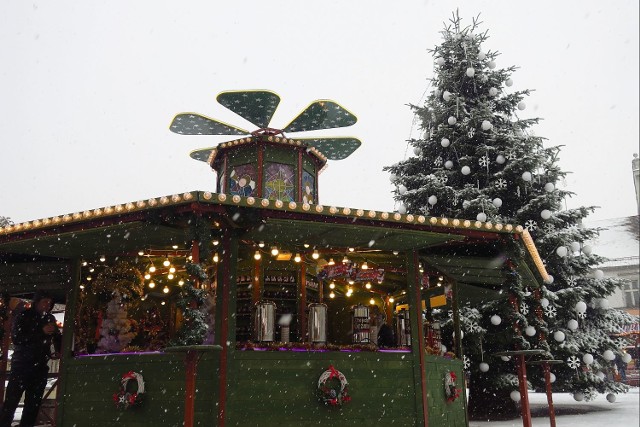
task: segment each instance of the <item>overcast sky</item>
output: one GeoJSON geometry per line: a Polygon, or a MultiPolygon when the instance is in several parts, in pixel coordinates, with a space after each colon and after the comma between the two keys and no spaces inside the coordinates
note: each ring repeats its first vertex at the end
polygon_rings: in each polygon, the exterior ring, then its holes
{"type": "Polygon", "coordinates": [[[565,188],[576,193],[567,206],[601,205],[593,218],[619,217],[637,214],[631,170],[632,154],[638,151],[638,0],[506,1],[257,1],[42,1],[4,0],[0,4],[0,213],[18,222],[192,190],[215,190],[215,176],[205,163],[188,158],[189,151],[226,141],[224,136],[178,136],[167,129],[177,112],[194,111],[253,131],[252,126],[214,101],[220,91],[239,89],[270,89],[283,98],[270,126],[283,127],[313,99],[334,99],[359,116],[356,126],[321,134],[357,136],[364,145],[346,160],[332,162],[319,178],[321,204],[391,211],[395,209],[388,176],[381,168],[402,159],[409,153],[405,139],[419,136],[406,103],[420,103],[433,75],[433,59],[427,50],[440,43],[440,31],[457,6],[466,23],[479,13],[490,36],[484,47],[502,52],[497,67],[518,66],[512,90],[535,89],[521,117],[540,117],[545,120],[533,130],[551,145],[564,145],[559,164],[570,173],[565,188]]]}

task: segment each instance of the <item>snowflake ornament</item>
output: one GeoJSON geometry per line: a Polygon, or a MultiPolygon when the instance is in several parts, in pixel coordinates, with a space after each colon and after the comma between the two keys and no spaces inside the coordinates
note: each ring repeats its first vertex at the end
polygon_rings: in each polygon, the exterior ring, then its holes
{"type": "Polygon", "coordinates": [[[485,167],[489,165],[489,158],[485,155],[486,156],[482,156],[479,160],[479,165],[483,167],[485,167]]]}
{"type": "Polygon", "coordinates": [[[496,181],[495,182],[495,186],[499,189],[505,189],[507,186],[507,182],[503,179],[501,178],[496,181]]]}
{"type": "Polygon", "coordinates": [[[508,150],[505,156],[508,160],[514,160],[516,158],[516,154],[514,150],[508,150]]]}
{"type": "Polygon", "coordinates": [[[472,322],[469,326],[469,332],[472,333],[476,332],[480,332],[481,330],[480,326],[475,322],[472,322]]]}
{"type": "Polygon", "coordinates": [[[550,318],[555,318],[555,317],[557,313],[557,309],[553,306],[549,305],[543,308],[546,316],[550,318]]]}
{"type": "Polygon", "coordinates": [[[468,370],[470,368],[471,364],[470,359],[465,355],[463,355],[463,366],[464,370],[468,370]]]}
{"type": "Polygon", "coordinates": [[[572,369],[577,369],[580,365],[580,361],[576,356],[572,356],[568,358],[567,361],[568,366],[572,369]]]}
{"type": "Polygon", "coordinates": [[[545,223],[544,229],[546,233],[552,233],[556,229],[555,225],[551,223],[547,223],[546,225],[545,223]]]}
{"type": "Polygon", "coordinates": [[[529,220],[525,222],[525,228],[529,231],[533,231],[537,229],[537,222],[533,220],[529,220]]]}
{"type": "Polygon", "coordinates": [[[614,342],[617,348],[622,349],[626,347],[629,344],[628,341],[623,338],[619,338],[614,341],[614,342]]]}
{"type": "Polygon", "coordinates": [[[443,160],[442,157],[438,156],[434,161],[434,165],[438,166],[438,167],[442,165],[443,164],[443,160]]]}
{"type": "Polygon", "coordinates": [[[443,175],[439,175],[441,176],[437,176],[436,180],[441,184],[443,185],[446,184],[447,180],[448,180],[447,176],[443,175]]]}
{"type": "Polygon", "coordinates": [[[567,284],[572,287],[577,285],[577,278],[574,276],[570,276],[567,280],[567,284]]]}
{"type": "Polygon", "coordinates": [[[529,308],[528,307],[524,302],[520,308],[520,312],[521,314],[526,316],[529,312],[529,308]]]}

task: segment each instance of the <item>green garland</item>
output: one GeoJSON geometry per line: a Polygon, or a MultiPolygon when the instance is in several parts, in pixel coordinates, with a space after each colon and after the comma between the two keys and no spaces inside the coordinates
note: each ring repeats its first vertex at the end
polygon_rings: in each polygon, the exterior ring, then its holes
{"type": "MultiPolygon", "coordinates": [[[[189,280],[181,289],[176,300],[176,306],[183,312],[183,322],[175,337],[168,345],[177,346],[200,345],[204,340],[208,326],[206,322],[206,314],[201,309],[207,298],[207,292],[202,289],[196,289],[189,280]]],[[[207,276],[203,267],[197,264],[186,264],[186,270],[190,275],[200,280],[206,280],[207,276]]]]}

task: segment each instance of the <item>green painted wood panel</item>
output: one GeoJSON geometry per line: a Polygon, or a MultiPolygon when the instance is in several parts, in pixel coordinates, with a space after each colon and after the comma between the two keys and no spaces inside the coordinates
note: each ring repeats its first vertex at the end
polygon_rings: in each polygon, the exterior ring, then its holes
{"type": "Polygon", "coordinates": [[[427,398],[429,427],[440,426],[462,427],[467,426],[466,418],[466,414],[464,382],[464,374],[461,360],[453,359],[447,359],[431,355],[426,355],[425,364],[425,368],[427,387],[427,398]],[[457,377],[457,385],[462,391],[460,397],[453,402],[447,402],[444,387],[444,380],[445,374],[450,371],[455,372],[457,377]]]}

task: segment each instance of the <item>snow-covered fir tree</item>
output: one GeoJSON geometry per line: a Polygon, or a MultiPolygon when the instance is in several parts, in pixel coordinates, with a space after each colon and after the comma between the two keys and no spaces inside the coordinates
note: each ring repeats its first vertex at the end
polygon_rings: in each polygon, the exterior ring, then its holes
{"type": "Polygon", "coordinates": [[[107,353],[119,352],[128,345],[137,334],[133,329],[133,325],[127,314],[127,304],[123,302],[121,295],[117,291],[114,292],[112,300],[107,305],[106,312],[100,327],[100,338],[98,345],[100,352],[107,353]]]}
{"type": "MultiPolygon", "coordinates": [[[[599,392],[623,392],[627,387],[610,379],[611,355],[620,354],[619,345],[611,337],[629,318],[622,312],[608,308],[606,299],[620,283],[592,269],[602,260],[584,243],[596,235],[597,231],[582,227],[581,222],[594,208],[563,209],[563,200],[573,194],[557,187],[566,174],[558,165],[559,147],[544,147],[542,138],[534,134],[532,127],[538,123],[539,118],[525,118],[527,90],[512,90],[515,67],[497,67],[499,53],[486,48],[487,32],[481,32],[476,18],[470,26],[463,27],[457,12],[442,32],[443,41],[431,51],[435,61],[435,75],[432,81],[432,90],[423,106],[412,106],[420,121],[423,138],[409,140],[415,155],[384,169],[390,172],[400,212],[523,225],[533,237],[548,271],[554,277],[539,290],[526,288],[507,260],[504,265],[505,283],[478,306],[460,308],[464,331],[463,350],[470,361],[471,376],[469,410],[472,416],[489,418],[518,413],[516,405],[510,398],[511,391],[518,390],[515,361],[492,356],[496,351],[537,348],[547,350],[546,356],[565,362],[552,368],[555,376],[554,390],[574,393],[576,399],[589,399],[599,392]]],[[[544,379],[539,369],[529,366],[529,380],[535,386],[542,388],[544,379]]]]}

